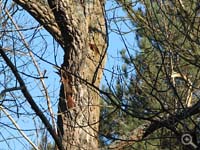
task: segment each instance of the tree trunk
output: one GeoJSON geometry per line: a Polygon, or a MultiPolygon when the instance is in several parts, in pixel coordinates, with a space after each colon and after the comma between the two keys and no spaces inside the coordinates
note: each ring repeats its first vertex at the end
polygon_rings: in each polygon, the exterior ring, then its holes
{"type": "Polygon", "coordinates": [[[48,0],[48,2],[41,0],[42,1],[34,0],[13,0],[29,12],[38,22],[44,26],[47,31],[53,36],[62,47],[64,51],[64,58],[62,66],[60,70],[62,83],[60,91],[60,96],[58,110],[58,132],[62,142],[64,149],[72,150],[79,149],[98,149],[98,137],[99,105],[99,92],[92,87],[91,85],[99,86],[102,75],[102,68],[105,63],[105,55],[107,46],[106,43],[106,32],[103,0],[48,0]]]}
{"type": "MultiPolygon", "coordinates": [[[[106,46],[105,43],[105,23],[103,13],[103,8],[98,0],[92,2],[88,2],[84,4],[78,4],[74,2],[69,3],[65,10],[69,9],[71,13],[68,19],[72,20],[70,24],[71,29],[70,30],[71,34],[70,38],[65,35],[65,41],[67,41],[65,50],[64,61],[61,71],[61,76],[62,84],[60,94],[58,124],[60,136],[62,140],[64,147],[70,150],[81,149],[98,149],[98,139],[97,135],[98,131],[99,111],[99,93],[95,89],[90,86],[88,86],[87,82],[91,83],[98,87],[99,85],[102,74],[102,70],[101,68],[104,63],[104,58],[106,46]]],[[[68,31],[63,33],[65,34],[70,31],[68,31]]]]}

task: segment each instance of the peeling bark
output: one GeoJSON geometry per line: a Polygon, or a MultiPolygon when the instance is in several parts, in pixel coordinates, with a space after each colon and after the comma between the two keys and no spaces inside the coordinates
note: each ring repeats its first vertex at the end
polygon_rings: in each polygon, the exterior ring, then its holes
{"type": "Polygon", "coordinates": [[[107,46],[105,21],[103,0],[49,0],[45,3],[37,0],[13,0],[30,13],[55,39],[62,47],[64,51],[64,60],[60,70],[62,83],[60,91],[60,96],[58,110],[59,110],[58,123],[58,130],[64,149],[98,149],[98,136],[97,138],[99,115],[99,92],[93,88],[86,85],[81,81],[84,80],[98,87],[102,76],[102,68],[105,63],[105,55],[107,46]]]}

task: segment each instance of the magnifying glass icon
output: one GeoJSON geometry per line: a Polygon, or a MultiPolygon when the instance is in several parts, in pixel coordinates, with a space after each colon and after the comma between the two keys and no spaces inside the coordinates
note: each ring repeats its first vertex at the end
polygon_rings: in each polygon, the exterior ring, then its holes
{"type": "Polygon", "coordinates": [[[192,140],[192,136],[189,134],[183,134],[181,137],[181,143],[184,145],[190,145],[194,147],[196,149],[197,149],[197,145],[194,144],[192,140]]]}

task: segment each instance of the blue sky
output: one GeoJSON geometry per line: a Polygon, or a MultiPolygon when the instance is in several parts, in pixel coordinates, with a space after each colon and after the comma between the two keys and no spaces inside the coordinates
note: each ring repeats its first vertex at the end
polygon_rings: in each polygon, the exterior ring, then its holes
{"type": "MultiPolygon", "coordinates": [[[[121,59],[120,52],[123,49],[125,49],[125,47],[123,43],[122,38],[119,34],[117,30],[119,29],[124,33],[123,37],[127,44],[128,48],[131,48],[133,54],[138,51],[139,51],[138,48],[137,44],[135,40],[135,36],[134,32],[130,32],[130,28],[132,31],[133,27],[126,17],[126,15],[120,7],[116,7],[117,6],[115,2],[116,1],[110,0],[107,2],[106,9],[107,10],[113,10],[111,11],[107,11],[109,34],[109,45],[107,53],[107,62],[105,68],[105,72],[104,70],[105,76],[103,77],[106,77],[108,81],[110,80],[113,70],[116,74],[118,72],[117,67],[121,67],[123,63],[121,59]],[[115,9],[114,16],[112,12],[115,7],[115,9]]],[[[103,78],[102,83],[102,84],[106,84],[105,78],[103,78]]]]}

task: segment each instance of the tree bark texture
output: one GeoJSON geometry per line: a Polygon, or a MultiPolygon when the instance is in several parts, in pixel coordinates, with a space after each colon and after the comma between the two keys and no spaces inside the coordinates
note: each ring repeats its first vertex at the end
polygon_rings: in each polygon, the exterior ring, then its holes
{"type": "Polygon", "coordinates": [[[104,12],[104,5],[102,0],[50,0],[46,1],[32,0],[13,0],[30,13],[56,40],[60,44],[64,51],[64,58],[63,63],[60,69],[60,72],[62,84],[61,86],[58,110],[58,132],[62,142],[64,149],[74,150],[79,149],[98,149],[98,139],[97,135],[98,131],[99,111],[99,92],[90,86],[89,85],[99,86],[102,75],[102,68],[105,63],[105,55],[107,46],[106,31],[104,12]]]}

